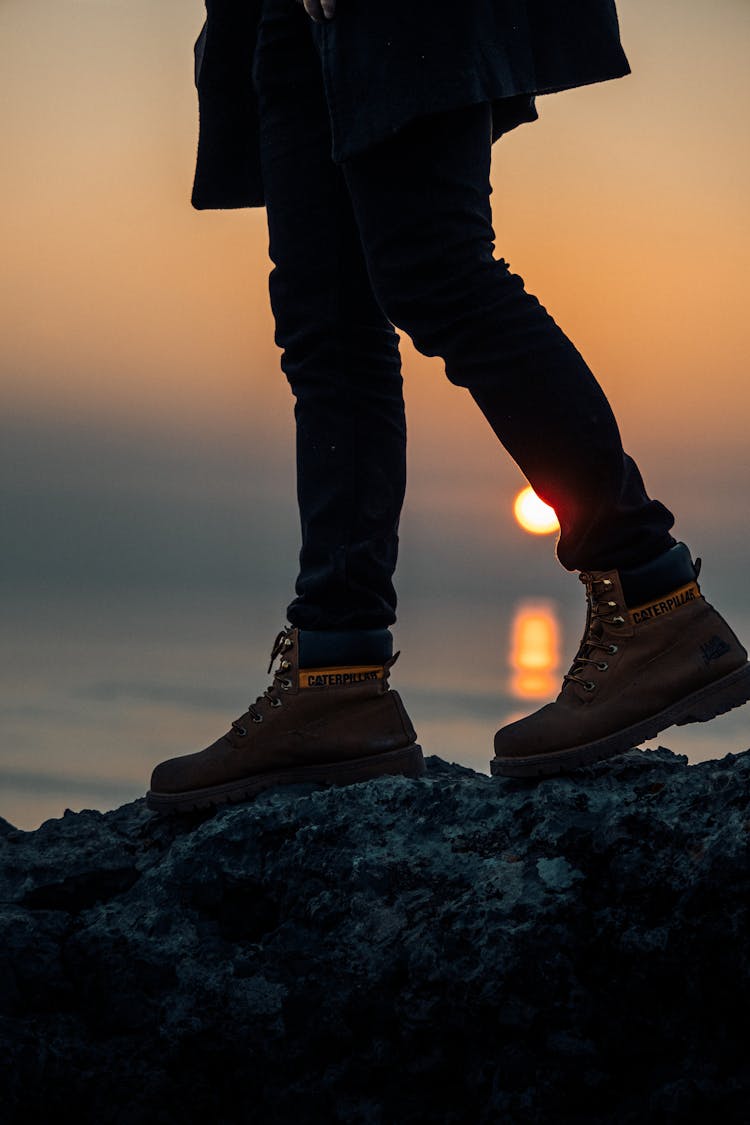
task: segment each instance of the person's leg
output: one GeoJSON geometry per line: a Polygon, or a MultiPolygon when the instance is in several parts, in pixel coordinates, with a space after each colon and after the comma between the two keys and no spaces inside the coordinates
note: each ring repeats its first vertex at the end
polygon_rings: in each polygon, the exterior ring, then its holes
{"type": "Polygon", "coordinates": [[[330,161],[331,139],[318,57],[311,42],[309,17],[294,0],[264,0],[254,71],[260,111],[263,172],[273,269],[269,283],[278,344],[283,348],[282,365],[296,397],[298,488],[303,538],[297,596],[287,612],[291,625],[280,633],[272,649],[273,683],[221,737],[203,750],[160,763],[153,772],[147,802],[156,811],[176,811],[247,799],[271,785],[305,782],[345,784],[387,774],[419,776],[425,767],[412,725],[397,692],[388,689],[396,601],[392,583],[397,547],[397,529],[405,482],[405,425],[397,335],[373,296],[342,173],[330,161]]]}
{"type": "Polygon", "coordinates": [[[675,723],[706,720],[750,698],[750,667],[745,650],[724,620],[702,597],[696,581],[699,572],[684,544],[675,544],[670,532],[674,517],[660,502],[648,499],[637,465],[623,451],[617,426],[605,397],[578,351],[503,260],[495,260],[489,200],[489,105],[476,105],[417,121],[399,135],[343,165],[375,291],[387,315],[411,336],[420,352],[443,357],[450,381],[469,389],[494,430],[539,494],[556,509],[562,527],[557,556],[568,569],[581,569],[590,607],[584,638],[556,702],[496,734],[493,772],[524,776],[550,774],[617,754],[675,723]]]}
{"type": "Polygon", "coordinates": [[[567,569],[638,565],[675,543],[669,532],[674,518],[660,502],[648,499],[637,465],[623,451],[617,425],[603,392],[578,351],[506,262],[495,258],[490,199],[490,105],[480,104],[418,120],[395,137],[343,165],[376,294],[392,321],[410,335],[420,352],[443,357],[448,379],[469,389],[495,432],[539,495],[555,508],[561,527],[557,556],[567,569]]]}
{"type": "Polygon", "coordinates": [[[259,106],[262,168],[273,268],[270,277],[270,297],[276,325],[276,341],[283,350],[281,364],[296,398],[298,490],[302,537],[297,596],[288,609],[289,622],[306,632],[382,630],[395,621],[396,598],[392,582],[397,553],[397,528],[404,495],[406,430],[397,334],[373,295],[343,174],[330,158],[331,136],[319,57],[312,41],[310,17],[295,0],[267,0],[256,50],[254,76],[259,106]]]}

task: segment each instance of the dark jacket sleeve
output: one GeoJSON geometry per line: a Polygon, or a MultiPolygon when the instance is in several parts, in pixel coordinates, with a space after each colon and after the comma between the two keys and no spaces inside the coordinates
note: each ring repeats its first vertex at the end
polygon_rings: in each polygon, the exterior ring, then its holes
{"type": "Polygon", "coordinates": [[[195,77],[199,107],[199,135],[196,167],[191,204],[198,210],[263,206],[264,199],[259,157],[257,109],[252,77],[253,58],[261,0],[207,0],[207,20],[195,44],[195,77]]]}

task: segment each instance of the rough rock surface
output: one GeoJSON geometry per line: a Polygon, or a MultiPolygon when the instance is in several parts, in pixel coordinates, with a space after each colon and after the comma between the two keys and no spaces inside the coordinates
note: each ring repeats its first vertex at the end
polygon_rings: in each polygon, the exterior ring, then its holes
{"type": "Polygon", "coordinates": [[[402,1125],[414,1123],[518,1123],[747,1121],[750,1068],[747,1046],[750,753],[692,767],[664,749],[537,783],[491,778],[432,757],[421,781],[389,778],[341,789],[278,788],[245,805],[167,820],[150,813],[141,800],[109,813],[68,813],[27,833],[0,821],[0,1065],[3,1069],[0,1103],[5,1123],[66,1120],[122,1125],[189,1122],[402,1125]]]}

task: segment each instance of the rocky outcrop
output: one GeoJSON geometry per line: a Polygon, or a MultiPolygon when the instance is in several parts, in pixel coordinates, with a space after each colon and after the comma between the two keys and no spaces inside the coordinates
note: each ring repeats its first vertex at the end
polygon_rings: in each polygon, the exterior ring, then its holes
{"type": "Polygon", "coordinates": [[[109,813],[68,813],[27,834],[0,822],[2,1117],[7,1123],[66,1120],[118,1125],[212,1123],[411,1125],[415,1123],[525,1123],[746,1121],[750,1078],[746,1034],[748,1003],[748,858],[750,753],[698,766],[659,749],[539,783],[494,779],[431,757],[424,780],[387,778],[342,789],[278,788],[245,805],[171,819],[151,815],[140,800],[109,813]]]}

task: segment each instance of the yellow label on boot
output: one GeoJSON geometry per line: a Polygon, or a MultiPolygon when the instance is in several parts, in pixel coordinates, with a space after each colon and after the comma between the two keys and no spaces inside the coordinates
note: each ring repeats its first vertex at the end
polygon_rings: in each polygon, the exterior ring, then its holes
{"type": "Polygon", "coordinates": [[[670,613],[686,604],[693,602],[701,596],[699,588],[697,583],[693,582],[655,601],[651,602],[630,610],[631,621],[635,625],[670,613]]]}
{"type": "Polygon", "coordinates": [[[384,679],[385,668],[381,666],[353,666],[326,668],[299,669],[299,689],[314,688],[339,687],[384,679]]]}

